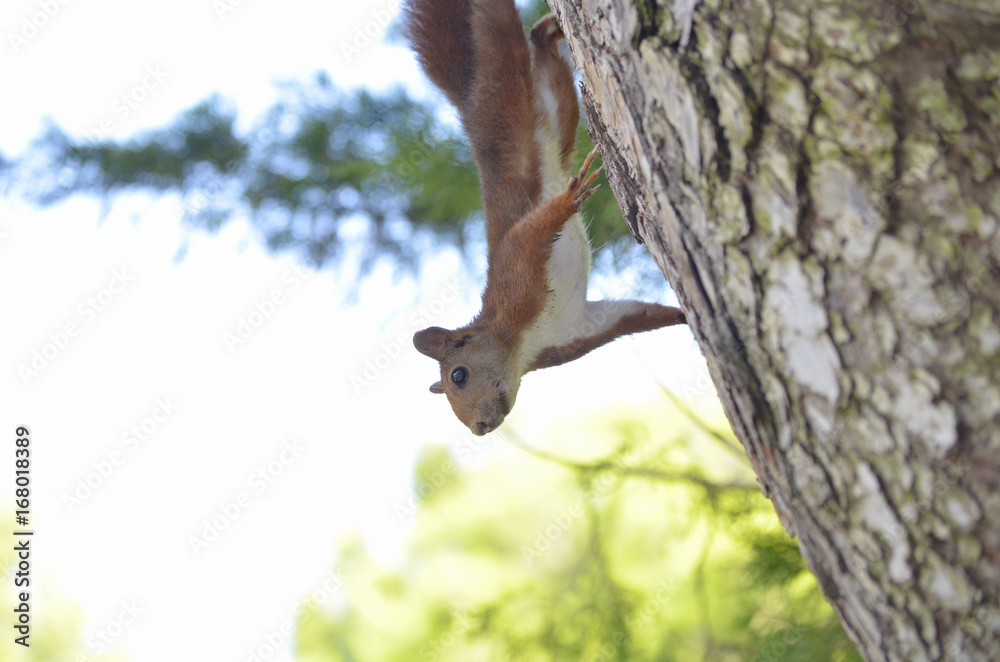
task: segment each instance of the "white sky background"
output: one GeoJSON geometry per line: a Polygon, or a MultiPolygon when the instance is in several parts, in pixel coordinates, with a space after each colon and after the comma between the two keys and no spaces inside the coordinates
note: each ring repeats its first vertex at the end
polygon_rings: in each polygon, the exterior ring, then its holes
{"type": "MultiPolygon", "coordinates": [[[[426,392],[437,366],[406,343],[370,387],[357,394],[350,380],[391,344],[423,327],[411,321],[422,307],[441,306],[435,325],[464,325],[478,310],[478,288],[449,251],[426,263],[419,281],[379,270],[361,284],[357,304],[346,304],[349,287],[331,270],[300,276],[295,258],[269,255],[242,221],[233,221],[216,237],[182,229],[177,198],[121,197],[102,224],[98,201],[82,197],[43,211],[14,199],[0,199],[0,437],[0,495],[9,514],[12,491],[14,429],[25,424],[32,432],[33,587],[67,598],[85,610],[84,640],[114,625],[128,602],[141,612],[114,640],[114,648],[141,662],[185,660],[242,661],[291,619],[296,604],[325,581],[340,540],[358,530],[377,557],[389,563],[400,554],[408,530],[393,508],[408,501],[413,461],[429,442],[469,443],[470,437],[442,399],[426,392]],[[195,556],[189,539],[243,492],[250,503],[208,549],[195,556]],[[222,339],[276,289],[282,301],[242,347],[230,353],[222,339]],[[129,429],[156,413],[159,401],[174,408],[140,443],[126,439],[129,429]],[[63,499],[100,468],[109,474],[71,513],[63,499]],[[27,383],[18,372],[54,338],[63,345],[27,383]],[[269,467],[278,475],[262,489],[248,477],[269,467]],[[191,248],[179,264],[173,258],[187,236],[191,248]],[[280,453],[294,440],[301,448],[297,456],[280,453]],[[106,301],[99,311],[88,307],[91,297],[106,301]],[[113,452],[120,463],[107,472],[113,452]],[[459,283],[453,298],[448,281],[459,283]]],[[[88,136],[108,117],[115,139],[167,124],[180,112],[217,91],[235,103],[244,128],[276,99],[274,81],[306,78],[324,68],[338,87],[385,89],[401,81],[421,97],[430,94],[407,50],[371,44],[349,62],[341,48],[384,16],[397,14],[396,1],[329,2],[245,0],[221,18],[210,0],[51,2],[57,13],[16,51],[10,39],[44,5],[38,1],[6,0],[0,10],[0,90],[4,91],[0,154],[19,157],[48,117],[73,136],[88,136]],[[163,77],[125,118],[112,109],[119,97],[142,83],[150,66],[163,77]]],[[[704,363],[686,327],[623,339],[567,366],[526,377],[511,421],[537,446],[550,422],[626,403],[660,402],[654,376],[672,388],[705,390],[704,363]]],[[[605,283],[606,293],[627,298],[630,283],[605,283]]],[[[285,640],[274,660],[291,660],[292,642],[285,640]]],[[[46,612],[44,593],[31,598],[36,615],[46,612]]],[[[0,624],[9,633],[9,613],[0,624]]]]}

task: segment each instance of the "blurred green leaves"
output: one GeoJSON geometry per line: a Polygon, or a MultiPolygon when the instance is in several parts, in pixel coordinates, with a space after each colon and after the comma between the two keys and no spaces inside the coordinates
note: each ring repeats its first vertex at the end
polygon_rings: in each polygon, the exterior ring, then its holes
{"type": "Polygon", "coordinates": [[[358,541],[343,548],[337,568],[345,579],[341,605],[298,624],[297,659],[310,661],[584,661],[639,660],[737,662],[752,660],[860,660],[791,541],[778,524],[771,505],[763,498],[746,463],[712,435],[678,416],[652,412],[635,419],[587,421],[548,442],[544,453],[512,437],[482,445],[468,467],[442,447],[429,449],[415,471],[416,512],[400,522],[413,528],[409,547],[402,562],[388,569],[373,560],[358,541]],[[599,438],[610,429],[614,438],[599,438]]]}
{"type": "MultiPolygon", "coordinates": [[[[416,101],[401,89],[379,95],[364,90],[348,93],[338,90],[323,73],[310,81],[280,85],[278,102],[246,133],[237,132],[237,113],[216,96],[181,114],[171,125],[122,142],[74,139],[53,125],[36,141],[28,155],[15,162],[0,164],[11,172],[13,189],[38,205],[52,205],[74,195],[97,195],[109,203],[119,194],[131,191],[180,196],[186,223],[212,233],[236,217],[246,218],[271,250],[292,250],[314,267],[324,266],[351,250],[363,275],[381,257],[404,269],[415,269],[422,255],[441,245],[466,249],[472,238],[477,252],[483,252],[481,207],[476,169],[457,124],[441,114],[441,108],[416,101]]],[[[607,253],[634,245],[607,185],[586,204],[585,216],[594,219],[590,227],[595,247],[607,253]]],[[[590,140],[580,127],[579,161],[590,149],[590,140]]]]}

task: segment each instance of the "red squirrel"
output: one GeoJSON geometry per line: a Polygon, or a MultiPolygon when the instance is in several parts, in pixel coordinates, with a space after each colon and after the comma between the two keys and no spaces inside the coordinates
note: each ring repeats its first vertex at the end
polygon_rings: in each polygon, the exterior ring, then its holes
{"type": "Polygon", "coordinates": [[[578,213],[584,200],[592,194],[599,169],[588,175],[595,153],[591,152],[576,175],[568,175],[580,116],[570,65],[557,48],[563,34],[552,13],[539,20],[530,31],[530,46],[513,0],[409,0],[405,12],[405,33],[426,75],[456,107],[479,171],[488,247],[487,280],[480,313],[467,325],[454,331],[432,326],[413,335],[416,350],[440,362],[441,379],[430,387],[431,393],[446,394],[457,417],[478,436],[495,430],[512,410],[523,374],[572,361],[620,336],[686,322],[681,309],[637,301],[586,301],[591,251],[585,228],[578,213]]]}

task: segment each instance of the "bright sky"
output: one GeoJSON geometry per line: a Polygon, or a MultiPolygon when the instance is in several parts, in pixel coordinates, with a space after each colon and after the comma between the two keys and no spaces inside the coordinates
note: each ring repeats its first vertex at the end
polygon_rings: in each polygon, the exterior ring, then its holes
{"type": "MultiPolygon", "coordinates": [[[[466,323],[478,309],[478,278],[464,273],[456,255],[446,252],[425,263],[419,282],[378,271],[362,283],[357,303],[347,304],[349,285],[331,271],[315,273],[264,251],[243,222],[233,222],[216,237],[182,229],[179,200],[121,197],[101,224],[99,202],[82,197],[43,211],[13,199],[0,200],[0,306],[0,436],[0,494],[12,499],[15,427],[32,429],[33,588],[64,597],[84,610],[84,639],[142,662],[186,660],[241,661],[270,640],[280,649],[270,660],[291,660],[292,641],[280,633],[303,598],[323,585],[340,540],[356,531],[387,564],[399,556],[408,531],[394,508],[409,501],[413,461],[427,443],[469,444],[471,436],[454,418],[444,399],[427,393],[436,365],[413,350],[408,337],[428,323],[453,327],[466,323]],[[247,340],[231,351],[225,337],[242,331],[247,340]],[[356,390],[351,377],[364,377],[368,362],[371,385],[356,390]],[[191,248],[179,264],[173,258],[186,237],[191,248]],[[193,545],[207,533],[211,543],[193,545]]],[[[6,0],[0,10],[0,86],[6,96],[0,154],[19,157],[48,117],[68,132],[81,137],[100,129],[116,139],[169,123],[177,113],[217,91],[235,102],[245,127],[274,100],[276,80],[308,77],[323,68],[340,87],[406,85],[420,95],[430,94],[406,50],[379,44],[387,19],[398,15],[397,0],[342,3],[186,0],[138,3],[121,0],[6,0]]],[[[677,391],[709,393],[703,361],[687,328],[663,330],[620,341],[574,363],[525,378],[512,421],[531,443],[544,447],[544,429],[579,413],[658,401],[655,377],[677,391]]],[[[630,283],[605,280],[590,295],[631,296],[630,283]]],[[[47,611],[43,594],[31,601],[39,618],[47,611]]]]}

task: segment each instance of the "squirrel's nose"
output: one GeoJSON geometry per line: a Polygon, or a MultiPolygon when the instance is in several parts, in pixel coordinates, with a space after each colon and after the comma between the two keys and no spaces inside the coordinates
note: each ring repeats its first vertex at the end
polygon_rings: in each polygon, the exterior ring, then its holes
{"type": "Polygon", "coordinates": [[[496,402],[491,403],[487,405],[480,406],[478,412],[480,419],[470,426],[471,431],[478,436],[484,435],[498,428],[503,422],[510,409],[506,394],[501,394],[496,402]]]}
{"type": "Polygon", "coordinates": [[[495,429],[495,426],[485,422],[478,422],[475,424],[477,435],[484,435],[495,429]]]}

